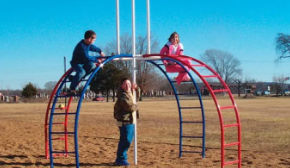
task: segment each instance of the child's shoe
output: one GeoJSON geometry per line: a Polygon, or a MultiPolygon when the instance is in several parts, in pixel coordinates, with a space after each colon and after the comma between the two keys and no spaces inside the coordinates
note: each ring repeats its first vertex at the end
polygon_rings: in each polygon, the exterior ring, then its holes
{"type": "Polygon", "coordinates": [[[70,89],[68,90],[66,95],[69,96],[76,96],[77,92],[76,94],[76,90],[72,90],[70,89]]]}
{"type": "Polygon", "coordinates": [[[116,161],[114,164],[118,166],[129,166],[130,164],[126,161],[116,161]]]}

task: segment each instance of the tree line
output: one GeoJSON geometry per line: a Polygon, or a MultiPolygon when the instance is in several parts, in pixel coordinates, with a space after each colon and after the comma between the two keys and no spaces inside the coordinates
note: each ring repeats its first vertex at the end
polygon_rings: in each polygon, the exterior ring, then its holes
{"type": "MultiPolygon", "coordinates": [[[[208,49],[202,54],[201,54],[199,59],[207,64],[215,70],[222,78],[227,83],[235,83],[239,85],[251,82],[256,82],[255,80],[248,77],[243,80],[242,77],[241,61],[228,52],[215,49],[208,49]]],[[[118,88],[120,79],[124,77],[131,77],[132,61],[113,61],[108,63],[101,69],[98,72],[94,77],[90,84],[90,90],[96,93],[100,92],[108,96],[110,91],[112,91],[114,96],[118,88]]],[[[171,88],[166,78],[159,73],[158,72],[155,66],[145,61],[137,61],[136,65],[137,67],[136,81],[142,92],[154,90],[166,90],[171,88]]],[[[277,60],[290,57],[290,35],[279,33],[275,39],[276,46],[276,50],[279,55],[277,60]]],[[[120,41],[121,53],[130,54],[132,49],[132,38],[127,32],[121,36],[120,41]]],[[[147,37],[139,35],[136,40],[136,53],[141,55],[147,53],[147,37]]],[[[29,98],[37,94],[38,87],[31,83],[29,83],[22,88],[21,96],[29,98]]],[[[282,87],[285,83],[285,77],[281,76],[274,76],[273,81],[277,88],[278,92],[282,91],[282,87]]],[[[153,35],[151,38],[151,53],[159,53],[159,42],[153,35]]],[[[104,49],[105,53],[109,53],[113,54],[116,53],[116,41],[112,40],[104,49]]],[[[50,81],[45,84],[45,90],[52,91],[57,81],[50,81]]],[[[177,87],[182,90],[189,90],[193,87],[189,85],[182,85],[177,87]]],[[[79,87],[80,91],[81,87],[79,87]]]]}

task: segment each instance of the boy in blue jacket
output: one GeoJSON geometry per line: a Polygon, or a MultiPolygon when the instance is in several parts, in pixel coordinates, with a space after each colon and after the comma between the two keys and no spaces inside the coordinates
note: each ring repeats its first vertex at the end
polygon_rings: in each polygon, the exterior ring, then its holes
{"type": "Polygon", "coordinates": [[[70,63],[72,67],[76,72],[75,76],[73,76],[69,91],[68,92],[69,95],[75,95],[76,93],[76,88],[78,84],[79,81],[86,75],[90,74],[96,67],[95,62],[101,62],[101,60],[98,60],[97,57],[91,56],[89,55],[89,51],[96,52],[98,52],[103,58],[105,55],[100,48],[99,48],[92,44],[95,42],[97,36],[95,32],[93,30],[89,30],[85,32],[84,37],[76,46],[73,52],[72,61],[71,59],[70,63]]]}

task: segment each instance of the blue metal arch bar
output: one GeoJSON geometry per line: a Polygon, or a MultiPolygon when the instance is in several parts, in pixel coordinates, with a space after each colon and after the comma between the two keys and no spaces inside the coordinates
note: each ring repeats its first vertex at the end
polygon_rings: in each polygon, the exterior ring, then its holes
{"type": "MultiPolygon", "coordinates": [[[[197,96],[198,96],[201,108],[202,118],[202,125],[203,123],[202,130],[203,137],[202,144],[202,156],[204,159],[205,155],[205,139],[206,135],[205,132],[206,132],[205,128],[206,126],[205,121],[205,117],[203,104],[201,94],[199,88],[194,79],[187,69],[186,70],[185,66],[178,61],[174,59],[168,58],[164,58],[160,60],[167,60],[175,62],[183,68],[189,75],[197,91],[197,96]]],[[[180,102],[177,91],[174,85],[171,81],[167,73],[164,69],[161,68],[161,66],[153,61],[147,61],[149,62],[156,66],[166,77],[170,84],[174,92],[178,108],[179,116],[180,131],[179,132],[179,157],[182,157],[182,136],[183,134],[182,115],[180,102]]]]}
{"type": "MultiPolygon", "coordinates": [[[[79,102],[77,108],[77,113],[75,117],[75,129],[74,127],[75,133],[75,142],[76,158],[75,156],[77,165],[79,165],[79,160],[78,145],[78,141],[77,137],[78,133],[78,127],[79,115],[82,102],[84,95],[85,92],[88,86],[92,79],[99,70],[101,67],[102,66],[98,66],[90,76],[84,87],[80,97],[79,102]]],[[[132,55],[128,55],[124,54],[125,55],[118,55],[112,56],[106,59],[102,64],[104,65],[112,60],[116,58],[128,57],[132,57],[132,55]]]]}
{"type": "MultiPolygon", "coordinates": [[[[120,54],[122,55],[118,55],[106,57],[106,59],[102,64],[102,66],[98,66],[91,74],[84,87],[81,94],[79,96],[79,100],[75,117],[75,124],[74,131],[75,151],[72,153],[75,153],[76,167],[79,167],[79,162],[78,143],[78,128],[78,123],[80,110],[84,94],[88,86],[92,79],[101,67],[105,64],[109,62],[114,59],[119,58],[125,58],[132,57],[132,55],[126,54],[120,54]]],[[[57,91],[55,95],[56,97],[54,99],[51,110],[49,124],[49,144],[50,158],[50,162],[51,168],[53,168],[54,167],[53,162],[52,140],[52,133],[53,117],[54,111],[57,101],[58,97],[69,97],[67,96],[56,96],[56,95],[60,95],[61,89],[66,82],[68,78],[68,77],[73,71],[72,67],[71,69],[68,70],[67,75],[64,79],[59,86],[57,91]]]]}

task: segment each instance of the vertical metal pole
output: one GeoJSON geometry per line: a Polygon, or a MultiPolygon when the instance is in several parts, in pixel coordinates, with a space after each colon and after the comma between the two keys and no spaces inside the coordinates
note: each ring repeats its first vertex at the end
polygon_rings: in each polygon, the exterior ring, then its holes
{"type": "Polygon", "coordinates": [[[132,53],[135,58],[136,51],[135,50],[135,0],[132,0],[132,53]]]}
{"type": "Polygon", "coordinates": [[[120,24],[119,9],[119,0],[116,0],[116,31],[117,39],[116,37],[117,47],[116,45],[117,49],[117,54],[120,54],[120,24]]]}
{"type": "Polygon", "coordinates": [[[151,52],[151,41],[150,26],[150,0],[147,0],[147,54],[150,54],[151,52]]]}
{"type": "MultiPolygon", "coordinates": [[[[135,45],[135,0],[132,0],[132,53],[133,57],[132,64],[132,73],[133,83],[136,83],[136,61],[135,54],[136,56],[135,45]]],[[[135,126],[134,133],[134,162],[136,166],[137,164],[137,119],[135,114],[135,119],[134,117],[135,123],[134,128],[135,126]]],[[[133,90],[133,94],[134,98],[133,97],[133,102],[136,103],[136,92],[137,91],[133,90]]]]}

